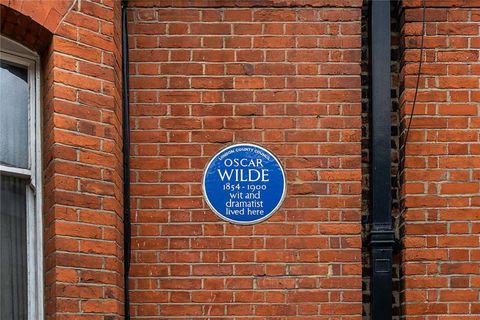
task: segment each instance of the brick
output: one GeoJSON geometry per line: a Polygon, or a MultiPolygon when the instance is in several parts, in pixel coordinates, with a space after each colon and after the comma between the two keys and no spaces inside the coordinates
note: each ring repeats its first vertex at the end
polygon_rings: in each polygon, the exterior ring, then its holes
{"type": "Polygon", "coordinates": [[[90,30],[98,32],[100,24],[98,20],[90,16],[73,11],[66,16],[66,17],[65,21],[73,25],[89,29],[90,30]]]}
{"type": "Polygon", "coordinates": [[[324,62],[328,60],[328,55],[329,55],[328,51],[322,50],[295,50],[291,51],[287,51],[287,60],[293,62],[324,62]]]}
{"type": "MultiPolygon", "coordinates": [[[[249,1],[237,7],[227,2],[212,4],[192,2],[130,4],[129,15],[131,74],[132,203],[133,225],[131,281],[132,317],[138,317],[251,317],[328,317],[341,315],[346,319],[358,318],[362,312],[360,288],[361,267],[359,210],[361,185],[360,136],[360,50],[351,53],[334,47],[360,48],[360,1],[345,1],[341,3],[321,2],[281,4],[277,2],[258,6],[249,1]],[[199,183],[203,169],[210,156],[225,144],[236,141],[251,141],[265,146],[278,154],[296,185],[280,211],[262,225],[239,227],[221,223],[204,204],[199,183]]],[[[62,234],[56,245],[69,253],[55,252],[49,255],[47,265],[54,260],[70,272],[50,281],[81,282],[89,286],[48,287],[47,292],[59,295],[52,298],[47,317],[78,319],[83,311],[93,318],[122,316],[121,139],[119,24],[120,3],[112,1],[74,5],[60,36],[56,36],[52,50],[59,53],[53,74],[55,102],[45,110],[56,130],[47,138],[50,148],[48,172],[55,172],[52,196],[55,209],[47,215],[62,234]]],[[[429,125],[459,126],[466,124],[446,119],[429,125]]]]}
{"type": "Polygon", "coordinates": [[[193,61],[200,61],[219,62],[223,62],[232,61],[234,56],[234,52],[230,50],[223,50],[219,51],[211,50],[198,50],[193,52],[193,58],[192,56],[193,61]]]}
{"type": "Polygon", "coordinates": [[[255,37],[253,43],[254,47],[265,48],[291,48],[295,44],[294,40],[296,40],[292,37],[274,36],[263,36],[261,37],[255,37]]]}
{"type": "Polygon", "coordinates": [[[199,11],[191,10],[187,11],[179,9],[162,9],[158,11],[158,17],[159,21],[199,21],[200,19],[200,13],[199,11]]]}
{"type": "Polygon", "coordinates": [[[320,35],[326,33],[328,27],[324,24],[314,23],[309,24],[305,23],[290,23],[285,25],[286,34],[291,35],[320,35]]]}
{"type": "Polygon", "coordinates": [[[464,182],[466,183],[448,183],[442,184],[442,188],[441,189],[442,193],[447,194],[462,194],[477,193],[480,187],[479,183],[468,183],[464,182]]]}
{"type": "Polygon", "coordinates": [[[117,301],[110,300],[112,301],[99,301],[89,300],[91,301],[86,301],[82,302],[82,311],[85,312],[103,312],[112,313],[117,311],[118,306],[116,302],[117,301]]]}
{"type": "Polygon", "coordinates": [[[464,104],[442,104],[440,105],[439,106],[439,113],[442,115],[473,115],[477,114],[477,107],[476,105],[464,104]]]}
{"type": "Polygon", "coordinates": [[[198,24],[194,23],[190,24],[190,32],[193,34],[205,34],[212,35],[216,34],[221,35],[226,35],[231,34],[231,25],[227,24],[220,23],[198,24]]]}
{"type": "Polygon", "coordinates": [[[443,62],[473,62],[478,61],[478,51],[470,50],[464,50],[460,51],[439,51],[437,55],[438,57],[438,61],[443,62]]]}
{"type": "Polygon", "coordinates": [[[95,3],[88,3],[81,7],[81,12],[96,17],[109,21],[113,21],[113,8],[109,8],[107,7],[101,6],[95,3]]]}
{"type": "Polygon", "coordinates": [[[70,41],[55,37],[53,41],[56,51],[62,53],[95,62],[99,63],[101,58],[101,50],[87,46],[70,41]]]}
{"type": "Polygon", "coordinates": [[[215,88],[229,89],[233,88],[233,79],[229,78],[196,78],[192,79],[191,84],[192,88],[207,89],[217,89],[215,88]]]}
{"type": "MultiPolygon", "coordinates": [[[[408,303],[404,316],[420,319],[425,319],[432,314],[447,318],[458,318],[457,313],[468,314],[469,302],[478,299],[475,285],[463,276],[478,273],[478,265],[469,254],[469,248],[478,247],[478,237],[465,223],[469,221],[477,221],[478,215],[469,205],[475,201],[475,195],[478,191],[478,183],[470,179],[467,172],[477,167],[477,159],[470,154],[469,147],[477,137],[469,128],[468,123],[473,122],[478,114],[477,106],[471,103],[471,97],[478,86],[478,80],[471,76],[468,65],[478,63],[478,52],[469,49],[469,43],[475,44],[478,37],[478,26],[469,20],[469,9],[464,10],[441,8],[434,9],[428,8],[427,18],[437,22],[435,28],[427,27],[427,33],[432,41],[425,41],[426,51],[439,48],[436,54],[426,54],[429,60],[424,71],[429,77],[425,83],[431,88],[436,87],[449,90],[453,94],[448,98],[440,91],[425,90],[423,94],[419,91],[419,101],[429,102],[430,106],[426,111],[427,117],[419,119],[417,132],[423,132],[423,137],[412,141],[439,142],[439,146],[426,152],[421,148],[407,148],[407,156],[406,163],[411,163],[422,170],[406,169],[406,181],[436,181],[427,187],[406,190],[407,217],[404,253],[412,272],[421,276],[419,277],[406,275],[404,292],[410,295],[409,301],[422,302],[431,297],[440,303],[428,306],[408,303]],[[434,264],[425,264],[429,258],[427,252],[441,260],[448,258],[439,268],[434,264]],[[428,236],[420,241],[415,241],[413,234],[418,237],[435,233],[435,237],[428,236]],[[418,295],[417,299],[411,299],[414,291],[425,292],[424,296],[418,295]],[[412,194],[418,195],[412,202],[412,194]],[[417,220],[427,223],[411,223],[417,220]]],[[[419,53],[408,48],[419,47],[419,37],[409,40],[404,57],[415,61],[414,55],[419,53]]],[[[406,9],[405,16],[417,21],[421,21],[422,9],[406,9]]],[[[419,34],[418,24],[405,26],[404,33],[409,34],[419,34]]],[[[441,6],[463,6],[459,1],[434,3],[441,6]]],[[[405,81],[406,87],[412,88],[415,84],[413,76],[405,81]]],[[[403,103],[411,101],[412,97],[408,92],[403,97],[403,103]]],[[[415,74],[415,65],[411,64],[411,74],[415,74]]]]}
{"type": "Polygon", "coordinates": [[[286,9],[281,10],[283,9],[271,10],[266,9],[264,10],[260,10],[254,11],[253,16],[253,20],[256,21],[295,21],[296,19],[296,15],[294,11],[286,9]]]}
{"type": "Polygon", "coordinates": [[[478,25],[474,24],[464,23],[442,23],[438,25],[437,30],[437,34],[442,35],[442,34],[449,35],[478,35],[478,25]]]}
{"type": "Polygon", "coordinates": [[[103,35],[99,35],[98,33],[86,30],[81,30],[81,28],[78,32],[79,38],[79,42],[89,45],[93,47],[108,51],[113,51],[114,49],[114,45],[111,38],[103,35]]]}
{"type": "Polygon", "coordinates": [[[478,88],[479,84],[478,79],[471,77],[451,77],[447,78],[440,78],[439,85],[440,88],[461,89],[474,88],[478,88]]]}

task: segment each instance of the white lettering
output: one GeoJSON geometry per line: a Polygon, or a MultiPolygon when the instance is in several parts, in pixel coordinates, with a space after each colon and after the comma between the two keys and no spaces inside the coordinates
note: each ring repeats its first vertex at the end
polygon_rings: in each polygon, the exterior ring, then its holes
{"type": "Polygon", "coordinates": [[[224,165],[227,167],[236,167],[234,168],[242,167],[246,168],[247,167],[263,167],[263,164],[262,159],[256,159],[240,158],[235,158],[231,159],[229,158],[224,160],[224,165]]]}
{"type": "Polygon", "coordinates": [[[230,170],[230,175],[227,170],[224,170],[223,175],[220,169],[217,169],[217,170],[222,181],[224,181],[225,176],[227,179],[227,181],[230,181],[231,178],[233,173],[233,170],[230,170]]]}
{"type": "Polygon", "coordinates": [[[262,182],[267,182],[269,181],[268,174],[269,176],[268,172],[268,169],[262,169],[262,182]]]}
{"type": "Polygon", "coordinates": [[[269,169],[263,169],[260,170],[256,169],[234,169],[224,170],[216,169],[222,181],[226,180],[231,182],[232,178],[236,182],[255,182],[260,180],[263,182],[269,182],[269,169]]]}
{"type": "Polygon", "coordinates": [[[248,181],[251,182],[255,182],[259,180],[261,175],[259,170],[249,170],[248,175],[248,181]],[[257,174],[256,175],[256,177],[253,177],[253,173],[257,174]]]}

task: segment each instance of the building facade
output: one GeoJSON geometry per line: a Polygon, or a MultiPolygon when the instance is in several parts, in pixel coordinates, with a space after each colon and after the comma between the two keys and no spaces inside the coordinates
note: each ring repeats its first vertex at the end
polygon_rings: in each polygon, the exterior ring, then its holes
{"type": "MultiPolygon", "coordinates": [[[[367,319],[371,318],[370,271],[368,240],[370,177],[369,111],[370,65],[366,25],[370,23],[363,0],[188,0],[124,1],[128,25],[122,29],[122,2],[113,0],[1,1],[0,133],[2,258],[1,271],[2,319],[124,319],[126,302],[130,319],[367,319]],[[211,211],[202,194],[202,177],[206,164],[218,150],[235,143],[252,143],[265,147],[278,157],[286,171],[287,193],[281,208],[268,220],[248,226],[224,222],[211,211]],[[122,34],[128,29],[128,62],[122,48],[122,34]],[[122,99],[128,98],[128,127],[123,119],[122,99]],[[129,204],[131,224],[125,229],[125,203],[129,204]],[[126,194],[124,168],[128,163],[130,187],[126,194]],[[129,87],[121,80],[127,61],[129,87]],[[125,238],[131,245],[125,256],[125,238]],[[124,158],[126,140],[130,156],[124,158]]],[[[393,318],[398,319],[476,319],[480,318],[480,4],[478,0],[405,0],[391,4],[392,28],[392,120],[392,158],[393,222],[397,244],[394,253],[393,318]]]]}

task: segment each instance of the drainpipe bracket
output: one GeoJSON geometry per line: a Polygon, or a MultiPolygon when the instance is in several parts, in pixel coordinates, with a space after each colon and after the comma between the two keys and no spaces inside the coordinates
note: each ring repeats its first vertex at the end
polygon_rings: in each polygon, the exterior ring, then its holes
{"type": "Polygon", "coordinates": [[[395,233],[392,229],[389,229],[385,230],[372,230],[370,233],[368,244],[371,247],[381,247],[392,248],[396,247],[397,243],[395,239],[395,233]]]}

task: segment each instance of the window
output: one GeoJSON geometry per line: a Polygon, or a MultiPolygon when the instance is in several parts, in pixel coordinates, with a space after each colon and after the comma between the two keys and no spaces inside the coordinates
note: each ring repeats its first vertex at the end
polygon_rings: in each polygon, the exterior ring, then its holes
{"type": "Polygon", "coordinates": [[[0,319],[43,319],[42,234],[41,201],[40,130],[39,95],[39,58],[35,53],[8,39],[0,36],[0,258],[0,319]]]}

